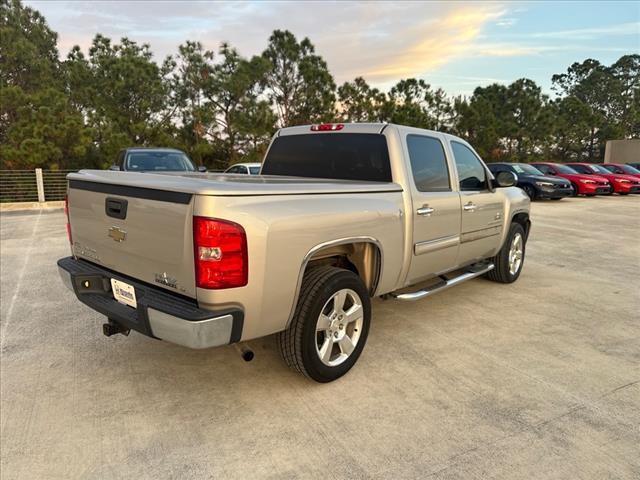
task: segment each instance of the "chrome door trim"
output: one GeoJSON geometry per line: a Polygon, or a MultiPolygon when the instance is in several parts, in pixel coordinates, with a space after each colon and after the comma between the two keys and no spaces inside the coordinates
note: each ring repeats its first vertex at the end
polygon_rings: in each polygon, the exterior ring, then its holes
{"type": "Polygon", "coordinates": [[[328,241],[319,244],[310,249],[304,257],[301,265],[295,290],[294,299],[285,328],[288,328],[293,318],[299,297],[303,277],[308,263],[315,253],[326,248],[341,245],[352,243],[370,243],[375,245],[378,249],[380,253],[378,260],[378,264],[376,267],[376,272],[370,293],[370,297],[374,297],[380,280],[384,262],[384,257],[382,245],[376,238],[368,236],[356,236],[352,237],[346,237],[328,241]]]}
{"type": "Polygon", "coordinates": [[[486,238],[493,236],[500,235],[502,231],[502,225],[498,225],[492,226],[482,229],[470,232],[462,233],[460,239],[460,243],[466,243],[486,238]]]}
{"type": "Polygon", "coordinates": [[[442,237],[427,241],[419,242],[414,245],[414,254],[419,255],[432,252],[446,248],[458,245],[460,242],[460,235],[452,235],[450,236],[442,237]]]}

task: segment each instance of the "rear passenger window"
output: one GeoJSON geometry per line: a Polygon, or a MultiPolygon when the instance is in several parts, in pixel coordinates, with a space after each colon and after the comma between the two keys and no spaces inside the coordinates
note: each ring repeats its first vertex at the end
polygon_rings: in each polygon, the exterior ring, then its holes
{"type": "Polygon", "coordinates": [[[407,135],[407,144],[414,181],[417,189],[422,192],[427,192],[450,191],[450,181],[448,168],[442,143],[436,138],[418,135],[407,135]]]}
{"type": "Polygon", "coordinates": [[[466,146],[458,142],[451,142],[451,144],[457,168],[460,185],[460,190],[465,191],[487,190],[487,179],[486,170],[477,156],[466,146]]]}

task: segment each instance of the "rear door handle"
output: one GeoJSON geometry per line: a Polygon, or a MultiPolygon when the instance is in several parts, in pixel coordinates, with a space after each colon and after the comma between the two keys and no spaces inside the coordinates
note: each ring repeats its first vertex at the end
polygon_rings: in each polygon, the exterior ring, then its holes
{"type": "Polygon", "coordinates": [[[434,211],[435,213],[435,209],[426,205],[417,210],[417,214],[423,216],[430,216],[434,211]]]}
{"type": "Polygon", "coordinates": [[[474,203],[470,202],[469,202],[463,206],[463,208],[465,211],[469,211],[471,212],[475,211],[477,207],[474,203]]]}

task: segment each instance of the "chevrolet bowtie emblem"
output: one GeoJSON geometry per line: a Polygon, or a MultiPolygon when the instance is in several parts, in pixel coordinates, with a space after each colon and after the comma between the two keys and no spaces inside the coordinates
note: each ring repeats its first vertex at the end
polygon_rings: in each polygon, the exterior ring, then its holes
{"type": "Polygon", "coordinates": [[[108,231],[108,236],[112,238],[114,241],[121,242],[125,240],[127,232],[115,226],[112,226],[108,231]]]}

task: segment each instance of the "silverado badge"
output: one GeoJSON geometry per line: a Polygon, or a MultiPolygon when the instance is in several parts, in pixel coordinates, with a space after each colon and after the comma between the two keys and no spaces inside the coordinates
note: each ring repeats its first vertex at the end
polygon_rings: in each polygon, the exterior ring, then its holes
{"type": "Polygon", "coordinates": [[[169,287],[176,288],[177,288],[177,279],[170,276],[165,272],[161,273],[163,274],[155,273],[155,280],[156,282],[169,287]]]}
{"type": "Polygon", "coordinates": [[[120,243],[126,239],[126,236],[127,232],[115,226],[112,226],[108,231],[108,236],[112,238],[115,241],[120,243]]]}

